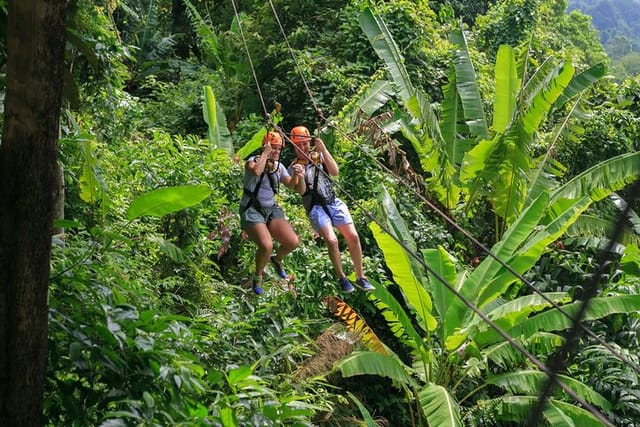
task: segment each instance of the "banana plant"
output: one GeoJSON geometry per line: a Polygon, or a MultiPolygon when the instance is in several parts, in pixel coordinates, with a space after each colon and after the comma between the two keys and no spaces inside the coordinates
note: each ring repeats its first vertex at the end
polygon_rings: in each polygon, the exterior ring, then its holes
{"type": "MultiPolygon", "coordinates": [[[[496,215],[503,220],[504,227],[512,223],[526,205],[532,201],[540,192],[552,190],[557,184],[554,179],[562,168],[549,155],[534,159],[531,147],[547,115],[565,106],[605,75],[605,66],[599,64],[577,75],[571,64],[550,59],[528,76],[526,66],[529,54],[526,48],[518,57],[513,47],[501,46],[496,59],[492,124],[490,128],[478,87],[476,74],[469,53],[464,33],[460,29],[453,30],[450,36],[454,60],[448,83],[444,88],[439,118],[425,95],[413,85],[403,64],[402,56],[383,20],[367,8],[360,14],[360,24],[377,54],[385,63],[392,84],[377,83],[371,96],[363,97],[357,111],[372,111],[365,103],[374,103],[377,107],[394,98],[399,98],[404,109],[394,108],[394,121],[384,128],[391,134],[399,133],[410,142],[420,159],[430,190],[444,206],[452,210],[462,199],[468,207],[485,196],[491,201],[496,215]],[[394,90],[392,94],[388,89],[390,85],[394,90]]],[[[566,118],[556,130],[558,136],[567,122],[566,118]]],[[[574,109],[569,108],[567,114],[572,114],[574,109]]]]}
{"type": "MultiPolygon", "coordinates": [[[[404,301],[397,301],[385,287],[378,287],[371,296],[395,335],[412,350],[413,365],[404,364],[395,354],[354,353],[337,365],[343,376],[367,374],[385,376],[412,390],[420,414],[428,425],[462,426],[465,414],[483,412],[493,414],[501,420],[522,423],[527,421],[527,410],[535,400],[545,375],[476,314],[461,303],[457,293],[463,296],[484,313],[497,325],[539,358],[550,355],[565,340],[560,333],[572,327],[572,320],[566,316],[576,312],[580,302],[573,302],[566,292],[526,295],[512,300],[508,299],[508,290],[519,280],[493,257],[486,258],[475,270],[469,271],[442,248],[422,250],[417,257],[415,244],[385,188],[381,189],[379,218],[386,218],[383,225],[372,223],[371,228],[404,301]],[[498,397],[488,391],[491,385],[504,390],[498,397]],[[407,373],[401,375],[399,366],[407,373]]],[[[536,263],[547,245],[561,235],[580,213],[594,201],[590,198],[575,197],[572,202],[564,203],[562,213],[556,201],[557,195],[570,193],[567,188],[550,195],[543,194],[516,219],[491,252],[519,273],[524,273],[536,263]]],[[[597,417],[559,394],[551,399],[543,415],[548,422],[563,425],[602,425],[597,417]]],[[[632,313],[640,308],[640,296],[636,295],[598,297],[585,316],[588,321],[618,313],[632,313]]],[[[608,401],[585,384],[565,376],[560,380],[582,399],[606,412],[612,408],[608,401]]],[[[617,161],[624,164],[626,158],[617,161]]]]}

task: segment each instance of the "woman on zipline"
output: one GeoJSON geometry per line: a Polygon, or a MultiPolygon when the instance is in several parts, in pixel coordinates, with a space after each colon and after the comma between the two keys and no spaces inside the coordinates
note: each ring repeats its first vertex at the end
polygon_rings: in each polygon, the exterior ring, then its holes
{"type": "Polygon", "coordinates": [[[337,176],[339,172],[337,163],[320,138],[311,138],[308,128],[302,126],[296,126],[291,131],[290,138],[294,145],[297,158],[292,163],[289,169],[290,173],[297,171],[299,167],[304,167],[304,177],[305,185],[295,189],[302,197],[302,202],[313,229],[320,234],[327,246],[330,259],[334,267],[341,290],[346,293],[352,292],[355,288],[343,271],[340,251],[337,237],[334,231],[334,227],[342,234],[346,241],[356,274],[356,286],[365,291],[371,291],[375,289],[364,274],[362,263],[362,251],[359,238],[347,205],[336,196],[330,176],[337,176]],[[311,139],[315,141],[315,150],[311,151],[311,139]]]}
{"type": "Polygon", "coordinates": [[[253,292],[258,295],[262,294],[263,271],[270,260],[278,275],[284,279],[288,277],[282,266],[283,258],[299,245],[299,238],[285,217],[283,210],[275,201],[280,181],[286,186],[300,193],[305,191],[304,168],[300,165],[289,172],[279,161],[283,143],[282,137],[277,132],[269,132],[263,137],[262,154],[248,158],[245,164],[244,185],[244,193],[240,203],[240,211],[241,227],[257,246],[255,258],[255,271],[251,279],[253,292]],[[273,244],[273,238],[280,244],[276,254],[272,256],[273,244]]]}

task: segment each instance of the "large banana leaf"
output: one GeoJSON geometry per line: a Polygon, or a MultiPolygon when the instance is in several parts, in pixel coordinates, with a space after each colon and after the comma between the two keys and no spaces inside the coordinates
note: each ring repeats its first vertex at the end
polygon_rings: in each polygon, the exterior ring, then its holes
{"type": "Polygon", "coordinates": [[[512,48],[506,45],[501,45],[498,50],[495,67],[495,92],[493,122],[492,126],[494,131],[501,134],[505,133],[515,115],[517,95],[520,85],[517,75],[515,60],[515,56],[512,48]]]}
{"type": "Polygon", "coordinates": [[[552,193],[551,198],[551,204],[561,206],[564,199],[576,199],[584,196],[588,196],[594,201],[598,201],[629,184],[635,181],[640,175],[640,151],[636,152],[626,153],[601,162],[578,175],[552,193]]]}
{"type": "Polygon", "coordinates": [[[587,69],[574,77],[556,101],[553,107],[554,109],[558,109],[571,99],[585,90],[604,77],[606,73],[606,65],[602,63],[599,63],[587,69]]]}
{"type": "MultiPolygon", "coordinates": [[[[458,280],[455,261],[451,255],[447,253],[444,248],[439,247],[436,249],[427,249],[422,251],[423,257],[427,265],[436,273],[443,278],[459,292],[465,281],[466,272],[463,272],[458,280]]],[[[440,282],[440,281],[431,271],[428,272],[429,284],[429,290],[440,319],[444,319],[449,307],[457,298],[455,294],[440,282]]],[[[446,336],[443,328],[440,328],[441,340],[445,342],[446,336]]]]}
{"type": "Polygon", "coordinates": [[[455,400],[444,387],[429,382],[423,389],[419,391],[419,396],[420,404],[430,426],[447,427],[463,426],[460,416],[459,404],[455,400]]]}
{"type": "MultiPolygon", "coordinates": [[[[590,412],[580,407],[563,401],[555,400],[551,400],[551,405],[565,414],[573,421],[576,427],[602,427],[603,423],[590,412]]],[[[545,411],[544,416],[551,422],[554,420],[548,417],[547,411],[545,411]]],[[[555,424],[552,424],[555,427],[555,424]]]]}
{"type": "MultiPolygon", "coordinates": [[[[607,238],[615,228],[615,222],[610,220],[590,215],[583,214],[576,221],[567,231],[566,236],[569,237],[579,237],[583,236],[600,238],[607,242],[607,238]]],[[[638,231],[630,232],[624,231],[620,238],[620,243],[624,245],[634,244],[638,246],[640,243],[640,232],[638,231]]],[[[635,229],[640,229],[640,226],[635,225],[635,229]]]]}
{"type": "MultiPolygon", "coordinates": [[[[532,268],[549,245],[563,235],[567,229],[588,207],[591,203],[590,198],[584,197],[567,206],[565,210],[550,223],[543,227],[535,227],[522,246],[511,258],[506,260],[511,269],[520,275],[532,268]]],[[[503,269],[500,273],[495,275],[481,290],[477,302],[478,307],[482,308],[506,291],[510,285],[519,279],[513,272],[503,269]]]]}
{"type": "Polygon", "coordinates": [[[403,295],[406,301],[415,312],[418,319],[418,324],[425,330],[434,330],[438,323],[431,313],[432,307],[431,299],[419,279],[415,274],[412,268],[413,263],[411,258],[400,244],[388,234],[381,229],[377,223],[373,222],[369,224],[377,243],[384,255],[387,267],[391,270],[394,280],[402,290],[403,295]]]}
{"type": "Polygon", "coordinates": [[[211,149],[223,149],[231,156],[233,153],[233,144],[231,136],[227,126],[226,118],[222,109],[218,105],[211,86],[204,86],[204,94],[203,111],[204,119],[208,126],[208,138],[211,149]]]}
{"type": "Polygon", "coordinates": [[[127,216],[130,221],[145,215],[160,217],[170,213],[178,211],[197,204],[201,202],[211,194],[211,189],[206,185],[186,185],[182,186],[167,187],[154,190],[139,196],[132,201],[127,211],[127,216]]]}
{"type": "Polygon", "coordinates": [[[537,130],[541,122],[550,110],[553,104],[563,92],[571,80],[575,72],[574,68],[569,62],[565,62],[552,71],[547,79],[548,83],[542,89],[532,100],[525,113],[522,119],[524,129],[530,136],[537,130]]]}
{"type": "Polygon", "coordinates": [[[360,124],[362,118],[368,118],[370,117],[390,100],[394,92],[389,81],[385,80],[376,80],[372,85],[367,87],[356,103],[355,110],[351,115],[350,121],[348,125],[351,130],[355,130],[360,124]]]}
{"type": "MultiPolygon", "coordinates": [[[[514,425],[526,425],[532,410],[538,400],[537,396],[502,396],[494,399],[479,401],[478,406],[492,412],[497,421],[516,423],[514,425]]],[[[543,413],[545,420],[554,427],[602,427],[602,422],[587,410],[571,404],[554,399],[549,399],[543,413]],[[555,424],[551,424],[552,420],[555,424]]]]}
{"type": "Polygon", "coordinates": [[[434,274],[435,273],[443,278],[457,290],[461,288],[464,282],[457,280],[456,262],[455,258],[446,251],[441,245],[436,249],[426,249],[421,251],[425,262],[432,270],[427,273],[430,281],[430,289],[437,311],[441,318],[445,316],[448,308],[451,303],[456,297],[451,291],[441,284],[439,280],[434,274]]]}
{"type": "MultiPolygon", "coordinates": [[[[483,348],[479,351],[487,367],[490,362],[506,370],[521,367],[524,360],[526,359],[524,355],[507,341],[503,341],[483,348]]],[[[518,340],[522,346],[526,348],[532,353],[538,355],[550,355],[565,343],[565,339],[557,334],[541,332],[535,334],[527,340],[518,340]]]]}
{"type": "MultiPolygon", "coordinates": [[[[539,394],[548,379],[547,373],[535,370],[520,370],[522,371],[512,372],[491,377],[487,379],[487,383],[495,385],[502,388],[515,395],[535,395],[539,394]]],[[[558,379],[585,401],[606,410],[611,409],[611,403],[600,394],[587,385],[570,377],[560,374],[558,379]]]]}
{"type": "MultiPolygon", "coordinates": [[[[488,317],[504,330],[507,330],[527,319],[533,312],[538,312],[551,306],[552,302],[556,304],[568,303],[571,299],[568,293],[564,292],[550,292],[542,295],[536,294],[526,295],[507,302],[499,306],[495,309],[487,313],[488,317]]],[[[473,339],[474,335],[485,331],[491,327],[482,319],[477,314],[467,327],[469,336],[473,339]]]]}
{"type": "Polygon", "coordinates": [[[389,378],[395,383],[401,386],[408,386],[411,388],[416,388],[417,384],[407,371],[408,367],[400,362],[396,357],[375,352],[354,352],[349,356],[337,362],[334,367],[339,370],[343,377],[349,377],[363,375],[375,375],[389,378]]]}
{"type": "Polygon", "coordinates": [[[359,16],[360,27],[368,38],[370,43],[380,58],[384,60],[388,70],[391,75],[397,91],[403,102],[407,103],[415,91],[407,71],[404,66],[401,54],[386,25],[382,19],[375,15],[369,7],[366,7],[359,16]]]}
{"type": "MultiPolygon", "coordinates": [[[[539,331],[559,331],[568,329],[573,326],[573,321],[565,315],[567,314],[573,318],[577,313],[583,303],[581,300],[573,303],[561,306],[563,313],[556,308],[550,309],[544,312],[534,315],[505,332],[514,337],[518,337],[522,336],[526,339],[539,331]]],[[[588,321],[603,318],[613,314],[624,313],[632,313],[640,310],[640,295],[621,295],[623,296],[600,297],[591,299],[583,317],[582,321],[588,321]]],[[[493,330],[486,330],[488,331],[476,335],[475,339],[478,345],[481,346],[501,341],[502,337],[493,330]]]]}
{"type": "Polygon", "coordinates": [[[240,148],[237,153],[237,157],[240,159],[245,159],[252,153],[260,148],[262,144],[263,139],[267,132],[266,128],[263,127],[256,132],[251,139],[240,148]]]}
{"type": "Polygon", "coordinates": [[[472,134],[482,139],[487,139],[489,134],[483,104],[477,84],[476,74],[470,58],[466,40],[462,31],[458,29],[454,29],[450,36],[450,41],[458,47],[454,53],[454,60],[456,87],[461,100],[465,120],[472,134]]]}

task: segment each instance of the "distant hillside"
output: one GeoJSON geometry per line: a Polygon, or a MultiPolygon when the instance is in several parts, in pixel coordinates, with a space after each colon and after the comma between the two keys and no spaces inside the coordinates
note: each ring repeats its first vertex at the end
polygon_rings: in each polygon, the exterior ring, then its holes
{"type": "Polygon", "coordinates": [[[584,13],[590,15],[595,28],[600,32],[601,41],[605,47],[615,38],[621,36],[634,41],[640,40],[640,0],[568,0],[568,10],[578,9],[584,13]]]}
{"type": "Polygon", "coordinates": [[[592,17],[593,26],[600,32],[600,39],[607,53],[612,61],[613,73],[621,77],[640,75],[640,0],[568,0],[568,11],[576,9],[592,17]]]}

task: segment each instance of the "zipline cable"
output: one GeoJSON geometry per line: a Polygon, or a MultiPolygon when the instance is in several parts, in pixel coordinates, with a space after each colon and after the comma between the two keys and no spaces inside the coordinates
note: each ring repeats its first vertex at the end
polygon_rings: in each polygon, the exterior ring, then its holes
{"type": "MultiPolygon", "coordinates": [[[[385,172],[393,176],[396,180],[414,193],[420,200],[447,222],[460,232],[479,248],[512,274],[535,293],[556,309],[564,316],[574,323],[575,318],[570,314],[561,306],[549,298],[545,293],[541,291],[532,283],[496,255],[488,248],[474,237],[471,233],[461,226],[414,188],[403,179],[367,151],[362,145],[358,145],[350,136],[340,130],[338,127],[327,122],[330,127],[334,129],[344,138],[356,146],[359,146],[362,152],[370,158],[385,172]]],[[[615,349],[584,324],[580,323],[580,327],[588,335],[595,340],[616,358],[630,366],[636,373],[640,373],[640,366],[627,358],[615,349]]]]}
{"type": "MultiPolygon", "coordinates": [[[[337,127],[328,122],[323,115],[316,102],[305,77],[302,72],[284,29],[272,1],[269,1],[272,11],[291,56],[313,106],[318,119],[326,123],[354,145],[357,146],[380,167],[385,171],[391,175],[407,188],[415,193],[419,199],[442,218],[465,236],[481,250],[496,261],[534,292],[556,309],[560,313],[572,322],[576,320],[566,310],[538,289],[529,281],[516,271],[508,264],[501,259],[463,227],[461,226],[404,180],[388,168],[361,146],[337,127]]],[[[640,366],[630,360],[615,349],[584,324],[580,323],[580,327],[588,335],[595,340],[615,357],[632,368],[635,372],[640,373],[640,366]]],[[[332,183],[333,181],[322,169],[321,171],[332,183]]]]}
{"type": "MultiPolygon", "coordinates": [[[[386,172],[390,174],[408,189],[412,191],[431,209],[443,219],[450,224],[464,235],[482,251],[495,260],[534,292],[540,296],[568,319],[573,322],[575,319],[559,305],[538,289],[529,281],[516,271],[509,265],[497,256],[488,248],[480,242],[468,231],[451,218],[415,189],[408,184],[400,177],[389,169],[359,144],[343,132],[336,126],[329,123],[323,115],[310,89],[306,79],[301,70],[298,62],[289,42],[274,5],[271,0],[268,0],[286,45],[294,62],[297,71],[304,85],[317,117],[321,122],[325,122],[353,144],[360,147],[360,149],[386,172]]],[[[632,367],[633,370],[640,374],[640,366],[639,366],[618,352],[590,329],[581,323],[581,328],[591,337],[617,358],[632,367]]],[[[325,174],[330,180],[332,179],[325,174]]]]}
{"type": "Polygon", "coordinates": [[[307,80],[305,79],[296,56],[289,42],[288,38],[282,25],[275,7],[272,1],[273,0],[269,0],[269,3],[276,21],[278,25],[286,45],[294,63],[297,72],[300,76],[306,90],[309,98],[313,105],[314,110],[317,112],[319,111],[317,104],[308,84],[307,80]]]}
{"type": "Polygon", "coordinates": [[[564,344],[555,354],[551,359],[550,366],[550,371],[542,393],[539,397],[534,409],[530,415],[528,427],[537,427],[541,415],[547,399],[552,392],[554,384],[560,371],[564,368],[564,362],[575,350],[576,344],[581,332],[578,326],[585,314],[591,299],[597,295],[598,285],[608,260],[607,254],[611,251],[624,230],[627,216],[631,210],[632,205],[640,193],[640,178],[634,185],[631,191],[631,198],[624,209],[619,214],[617,219],[615,228],[605,249],[601,254],[596,271],[585,288],[586,297],[581,305],[576,317],[564,344]]]}
{"type": "Polygon", "coordinates": [[[255,70],[250,52],[248,48],[247,42],[244,33],[241,22],[236,5],[235,0],[231,0],[232,5],[234,10],[235,18],[237,22],[245,51],[250,67],[256,87],[257,91],[262,107],[265,120],[270,122],[271,118],[266,106],[259,83],[255,70]]]}
{"type": "MultiPolygon", "coordinates": [[[[383,225],[367,210],[360,207],[358,201],[349,194],[349,193],[336,183],[325,173],[326,177],[355,203],[371,220],[375,222],[409,254],[413,257],[428,271],[441,282],[466,305],[510,343],[515,348],[528,358],[535,365],[549,376],[551,381],[551,376],[547,368],[525,349],[518,344],[515,340],[495,324],[489,318],[462,295],[442,277],[417,256],[416,254],[394,235],[383,225]]],[[[565,385],[554,377],[553,381],[561,387],[568,394],[580,403],[601,421],[608,425],[613,425],[599,411],[584,401],[565,385]]],[[[269,0],[271,6],[287,45],[297,66],[297,62],[281,24],[273,3],[269,0]]],[[[303,80],[309,96],[319,117],[323,118],[315,102],[304,77],[298,67],[298,71],[303,80]]],[[[508,268],[512,273],[525,282],[528,282],[516,272],[494,255],[493,256],[497,261],[508,268]]],[[[467,236],[472,236],[445,214],[446,219],[459,229],[464,230],[467,236]]],[[[575,321],[571,316],[565,313],[571,319],[575,321]]],[[[558,308],[560,307],[551,301],[558,308]]],[[[491,253],[487,248],[487,253],[491,253]]],[[[282,132],[286,137],[286,133],[282,132]]]]}

